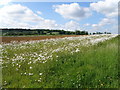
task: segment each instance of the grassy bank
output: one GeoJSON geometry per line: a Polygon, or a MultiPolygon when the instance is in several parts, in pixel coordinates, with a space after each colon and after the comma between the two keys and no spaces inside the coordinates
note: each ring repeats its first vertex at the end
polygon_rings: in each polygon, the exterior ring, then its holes
{"type": "MultiPolygon", "coordinates": [[[[10,88],[117,88],[118,86],[118,37],[103,42],[99,42],[98,44],[86,46],[87,45],[81,45],[77,46],[77,41],[69,41],[57,43],[53,40],[51,44],[50,42],[44,43],[38,43],[32,44],[32,48],[30,48],[30,44],[24,46],[24,45],[18,49],[19,46],[15,46],[13,50],[11,46],[11,48],[7,46],[4,47],[6,51],[6,52],[3,53],[3,82],[3,87],[10,88]],[[58,48],[64,44],[68,45],[68,43],[71,45],[70,43],[74,43],[74,44],[69,50],[59,51],[59,49],[58,48]],[[49,53],[44,53],[44,55],[40,54],[39,54],[40,58],[40,61],[38,58],[37,54],[41,52],[43,51],[45,52],[50,51],[49,53]],[[53,50],[49,48],[55,48],[55,52],[53,54],[52,52],[53,50]],[[18,56],[20,55],[26,53],[22,56],[24,57],[18,56]],[[48,56],[44,58],[45,54],[48,56]],[[43,47],[47,44],[46,48],[43,47]],[[29,52],[33,53],[32,56],[29,52]],[[35,62],[36,58],[38,60],[35,62]],[[75,45],[77,47],[73,47],[75,45]],[[74,51],[73,53],[70,51],[74,51]],[[14,59],[19,58],[16,60],[14,59]]],[[[96,37],[94,38],[100,38],[98,37],[100,36],[96,37]]]]}

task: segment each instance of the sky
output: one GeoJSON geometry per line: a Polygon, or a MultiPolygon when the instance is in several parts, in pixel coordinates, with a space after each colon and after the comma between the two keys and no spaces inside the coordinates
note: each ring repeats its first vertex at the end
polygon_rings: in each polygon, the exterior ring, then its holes
{"type": "Polygon", "coordinates": [[[78,30],[84,30],[90,32],[88,33],[99,32],[110,32],[114,34],[117,34],[118,32],[118,1],[120,0],[101,0],[94,2],[12,2],[12,0],[4,0],[4,2],[0,2],[0,28],[22,28],[41,29],[56,29],[73,31],[78,30]]]}

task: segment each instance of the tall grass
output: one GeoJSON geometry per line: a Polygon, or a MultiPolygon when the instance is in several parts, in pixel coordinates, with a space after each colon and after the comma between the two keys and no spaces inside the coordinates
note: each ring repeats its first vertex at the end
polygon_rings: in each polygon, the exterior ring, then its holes
{"type": "MultiPolygon", "coordinates": [[[[108,40],[104,42],[99,42],[98,44],[94,45],[90,45],[89,47],[83,46],[79,47],[80,51],[78,52],[70,53],[70,51],[56,52],[52,54],[55,54],[51,57],[53,58],[48,58],[47,62],[35,62],[37,63],[27,61],[27,59],[30,60],[30,57],[24,56],[25,60],[21,61],[19,60],[14,63],[8,60],[6,55],[9,55],[9,58],[11,58],[16,54],[20,54],[23,52],[27,52],[26,46],[25,49],[17,50],[13,50],[13,51],[9,48],[5,49],[8,51],[5,53],[3,53],[3,59],[7,61],[7,62],[3,64],[3,87],[8,88],[118,88],[118,37],[117,37],[110,40],[108,40]]],[[[39,49],[37,48],[30,48],[31,52],[37,51],[39,49]]],[[[75,48],[77,47],[73,48],[71,49],[77,49],[75,48]]],[[[50,48],[54,48],[56,47],[52,47],[50,48]]],[[[64,44],[66,43],[65,41],[64,44]]],[[[42,47],[41,50],[43,49],[42,47]]]]}

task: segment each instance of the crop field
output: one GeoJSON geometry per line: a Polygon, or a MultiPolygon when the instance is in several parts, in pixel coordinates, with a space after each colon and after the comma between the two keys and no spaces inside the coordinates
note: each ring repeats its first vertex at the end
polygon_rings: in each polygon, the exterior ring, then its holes
{"type": "Polygon", "coordinates": [[[3,44],[1,42],[0,51],[1,49],[2,60],[0,60],[0,62],[2,66],[2,87],[5,88],[118,88],[118,35],[88,35],[90,36],[69,37],[60,38],[43,40],[28,41],[24,42],[23,41],[19,42],[15,42],[3,44]]]}

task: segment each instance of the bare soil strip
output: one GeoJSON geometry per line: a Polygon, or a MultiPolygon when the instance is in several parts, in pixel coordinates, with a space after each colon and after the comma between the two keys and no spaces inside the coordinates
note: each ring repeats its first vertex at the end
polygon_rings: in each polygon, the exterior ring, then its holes
{"type": "Polygon", "coordinates": [[[12,41],[16,41],[20,42],[21,41],[25,41],[38,40],[52,39],[58,38],[71,37],[77,37],[81,35],[60,35],[58,36],[25,36],[11,37],[12,36],[7,37],[3,36],[5,37],[0,37],[0,43],[3,43],[1,42],[6,43],[10,43],[12,41]]]}

